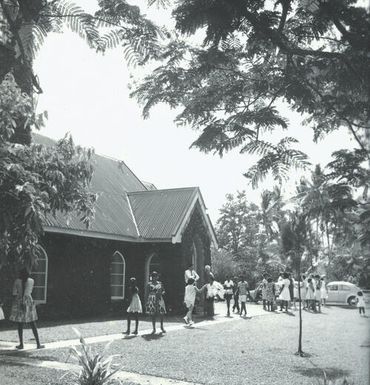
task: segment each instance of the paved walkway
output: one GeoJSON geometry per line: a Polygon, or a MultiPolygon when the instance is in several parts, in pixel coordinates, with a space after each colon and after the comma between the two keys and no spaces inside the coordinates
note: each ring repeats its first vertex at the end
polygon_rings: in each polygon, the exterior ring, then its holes
{"type": "MultiPolygon", "coordinates": [[[[32,351],[36,351],[34,344],[25,344],[23,350],[16,350],[14,342],[0,340],[0,354],[2,365],[22,365],[26,366],[67,372],[72,371],[79,372],[79,366],[71,363],[48,360],[40,360],[32,357],[32,351]],[[30,357],[24,357],[16,353],[25,351],[31,353],[30,357]]],[[[201,384],[156,376],[148,375],[125,371],[118,371],[114,377],[125,383],[130,383],[145,385],[201,385],[201,384]]],[[[213,320],[206,320],[195,323],[193,326],[177,323],[167,323],[166,329],[166,333],[170,333],[178,330],[208,326],[213,326],[229,322],[234,322],[241,319],[240,315],[234,314],[230,317],[221,315],[225,309],[224,304],[220,303],[216,305],[216,311],[220,314],[216,314],[213,320]]],[[[133,336],[124,336],[121,333],[117,334],[110,334],[84,338],[86,344],[92,344],[105,343],[128,338],[133,338],[133,336]]],[[[80,338],[72,339],[54,341],[46,344],[44,350],[66,348],[80,345],[80,338]]],[[[263,310],[261,306],[253,305],[248,306],[248,318],[264,316],[275,313],[269,313],[263,310]]],[[[138,336],[143,336],[150,335],[151,329],[139,330],[138,336]]]]}
{"type": "MultiPolygon", "coordinates": [[[[190,327],[182,323],[167,323],[165,328],[167,333],[172,331],[181,330],[185,328],[193,328],[216,325],[222,323],[240,320],[240,316],[233,313],[231,317],[223,316],[222,314],[225,310],[225,305],[222,303],[216,303],[216,312],[218,312],[212,320],[206,320],[194,323],[194,325],[190,327]]],[[[123,336],[122,333],[115,333],[113,334],[107,334],[84,338],[86,344],[106,343],[127,338],[133,338],[133,335],[127,336],[123,336]]],[[[24,344],[24,349],[20,350],[15,348],[16,344],[13,342],[0,340],[0,355],[11,353],[29,351],[35,350],[35,344],[24,344]]],[[[44,350],[66,348],[80,345],[80,338],[75,338],[73,339],[59,340],[44,344],[45,346],[44,350]]],[[[252,304],[248,306],[248,317],[263,316],[276,313],[270,313],[263,310],[262,306],[252,304]]],[[[152,328],[139,331],[138,336],[146,336],[151,334],[152,328]]]]}

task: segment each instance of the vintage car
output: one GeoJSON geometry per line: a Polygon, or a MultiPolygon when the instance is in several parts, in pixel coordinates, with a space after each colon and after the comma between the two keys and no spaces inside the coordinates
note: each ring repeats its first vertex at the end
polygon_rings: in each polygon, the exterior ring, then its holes
{"type": "Polygon", "coordinates": [[[352,306],[356,305],[356,297],[358,292],[362,290],[352,283],[343,281],[335,281],[327,284],[328,297],[326,301],[327,303],[338,304],[346,304],[352,306]]]}

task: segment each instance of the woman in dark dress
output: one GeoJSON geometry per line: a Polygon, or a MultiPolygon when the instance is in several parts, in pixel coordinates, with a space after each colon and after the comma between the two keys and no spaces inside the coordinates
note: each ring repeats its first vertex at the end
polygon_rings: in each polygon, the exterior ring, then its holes
{"type": "Polygon", "coordinates": [[[159,315],[161,328],[162,333],[166,333],[163,325],[164,319],[164,315],[166,314],[166,310],[165,303],[162,295],[166,293],[162,284],[158,279],[158,273],[154,271],[151,275],[152,279],[148,284],[148,297],[146,303],[146,312],[151,315],[153,328],[151,335],[156,333],[156,320],[159,315]]]}

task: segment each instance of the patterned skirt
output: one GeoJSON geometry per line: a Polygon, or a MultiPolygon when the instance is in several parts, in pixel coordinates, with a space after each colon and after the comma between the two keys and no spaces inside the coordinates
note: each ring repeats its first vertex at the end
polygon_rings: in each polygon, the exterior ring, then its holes
{"type": "Polygon", "coordinates": [[[146,305],[146,313],[151,314],[149,315],[160,314],[166,314],[166,309],[164,301],[162,297],[158,299],[156,295],[154,294],[149,294],[148,299],[146,305]]]}
{"type": "Polygon", "coordinates": [[[142,306],[140,298],[138,294],[136,293],[134,294],[133,295],[130,304],[127,310],[127,312],[134,313],[142,313],[142,306]]]}
{"type": "Polygon", "coordinates": [[[10,315],[9,320],[15,322],[27,323],[32,322],[37,320],[38,318],[35,305],[31,296],[25,296],[23,303],[21,298],[16,298],[13,302],[10,315]]]}

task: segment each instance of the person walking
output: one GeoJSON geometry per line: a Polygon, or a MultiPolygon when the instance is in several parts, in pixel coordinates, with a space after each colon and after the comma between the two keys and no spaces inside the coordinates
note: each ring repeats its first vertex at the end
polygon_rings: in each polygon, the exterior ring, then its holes
{"type": "Polygon", "coordinates": [[[154,270],[151,275],[151,280],[148,284],[148,297],[146,303],[146,312],[151,315],[153,329],[151,334],[156,334],[156,320],[159,315],[160,321],[160,325],[162,333],[166,333],[163,323],[164,323],[164,315],[166,314],[166,310],[165,303],[163,297],[165,291],[162,283],[158,279],[158,273],[154,270]]]}
{"type": "Polygon", "coordinates": [[[189,277],[187,285],[185,289],[184,302],[188,310],[186,316],[185,314],[184,320],[186,324],[193,325],[192,315],[195,303],[196,295],[201,292],[203,288],[202,289],[198,289],[194,284],[194,279],[189,277]]]}
{"type": "Polygon", "coordinates": [[[283,277],[281,289],[279,297],[280,303],[280,311],[283,311],[284,306],[285,307],[285,311],[288,312],[288,307],[291,300],[290,289],[289,290],[290,283],[289,276],[287,272],[283,273],[283,277]]]}
{"type": "Polygon", "coordinates": [[[26,268],[22,268],[19,273],[19,277],[15,281],[13,287],[13,301],[9,320],[17,323],[18,329],[19,345],[16,346],[17,349],[24,349],[23,338],[23,324],[30,323],[36,343],[37,349],[45,348],[40,342],[36,322],[38,319],[36,308],[32,297],[32,293],[34,285],[34,280],[30,278],[28,270],[26,268]]]}
{"type": "Polygon", "coordinates": [[[133,277],[131,278],[130,279],[130,303],[128,308],[127,309],[127,330],[123,333],[128,335],[130,334],[130,330],[131,318],[134,318],[135,322],[135,329],[133,333],[135,335],[139,334],[138,333],[139,318],[139,314],[142,313],[142,306],[141,301],[139,295],[139,290],[137,286],[136,280],[137,279],[133,277]]]}
{"type": "Polygon", "coordinates": [[[230,314],[230,304],[233,294],[234,283],[229,277],[227,275],[223,286],[224,288],[224,297],[226,301],[227,309],[227,315],[229,318],[230,314]]]}
{"type": "Polygon", "coordinates": [[[247,316],[247,311],[246,307],[247,295],[248,293],[250,295],[249,291],[249,287],[248,283],[244,274],[243,274],[241,278],[241,280],[238,284],[238,288],[239,296],[241,304],[240,316],[242,316],[244,310],[244,316],[247,316]]]}
{"type": "Polygon", "coordinates": [[[233,281],[234,283],[233,289],[233,293],[234,301],[232,310],[234,313],[236,309],[238,314],[240,313],[239,300],[239,296],[238,283],[237,285],[238,280],[237,277],[234,277],[233,281]]]}

